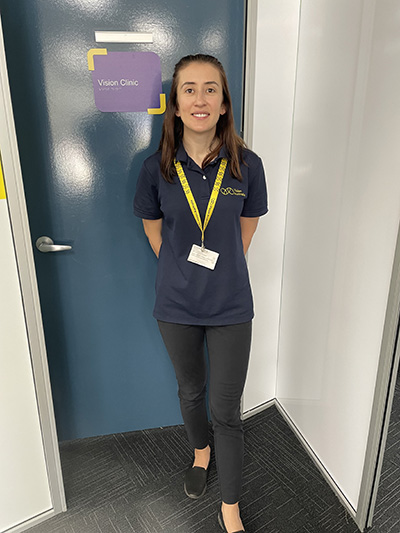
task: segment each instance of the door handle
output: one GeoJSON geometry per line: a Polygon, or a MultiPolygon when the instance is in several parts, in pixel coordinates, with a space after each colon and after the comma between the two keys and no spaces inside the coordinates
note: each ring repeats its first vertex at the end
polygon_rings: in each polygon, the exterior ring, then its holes
{"type": "Polygon", "coordinates": [[[57,252],[71,250],[73,246],[67,245],[58,245],[54,244],[53,240],[50,238],[46,236],[42,236],[37,239],[36,243],[36,247],[39,251],[43,253],[52,252],[57,252]]]}

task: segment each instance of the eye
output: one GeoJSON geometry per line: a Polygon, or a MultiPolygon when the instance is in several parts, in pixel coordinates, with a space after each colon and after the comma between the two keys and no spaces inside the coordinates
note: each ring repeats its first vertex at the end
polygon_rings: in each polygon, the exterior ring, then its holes
{"type": "Polygon", "coordinates": [[[185,89],[185,93],[192,94],[194,92],[193,89],[189,87],[190,88],[185,89]]]}
{"type": "Polygon", "coordinates": [[[216,92],[214,88],[210,87],[207,89],[208,94],[209,93],[214,93],[216,92]]]}

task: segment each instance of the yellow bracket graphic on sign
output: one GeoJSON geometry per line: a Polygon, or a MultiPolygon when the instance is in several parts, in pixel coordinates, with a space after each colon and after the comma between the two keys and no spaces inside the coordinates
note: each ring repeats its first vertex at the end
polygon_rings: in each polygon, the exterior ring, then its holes
{"type": "Polygon", "coordinates": [[[103,48],[103,49],[98,48],[100,49],[90,49],[87,54],[88,64],[88,68],[91,72],[95,70],[94,65],[94,60],[93,56],[96,55],[107,55],[107,49],[103,48]]]}
{"type": "Polygon", "coordinates": [[[0,160],[0,200],[4,200],[8,197],[6,197],[6,192],[5,187],[3,174],[2,167],[1,158],[0,160]]]}
{"type": "Polygon", "coordinates": [[[160,108],[148,108],[147,112],[149,113],[147,114],[153,114],[155,115],[162,114],[165,112],[166,108],[166,95],[162,93],[160,95],[160,108]]]}

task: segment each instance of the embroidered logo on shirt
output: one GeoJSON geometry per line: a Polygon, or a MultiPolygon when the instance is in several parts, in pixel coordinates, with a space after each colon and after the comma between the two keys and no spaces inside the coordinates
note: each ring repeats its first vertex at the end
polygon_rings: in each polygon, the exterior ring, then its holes
{"type": "Polygon", "coordinates": [[[230,188],[232,187],[229,187],[225,188],[221,188],[220,191],[223,195],[228,195],[241,196],[245,197],[245,195],[242,190],[238,189],[230,188]]]}

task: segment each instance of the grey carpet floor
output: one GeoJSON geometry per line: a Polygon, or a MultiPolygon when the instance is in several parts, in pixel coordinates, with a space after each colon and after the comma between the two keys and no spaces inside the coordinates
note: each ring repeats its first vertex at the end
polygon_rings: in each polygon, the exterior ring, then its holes
{"type": "MultiPolygon", "coordinates": [[[[68,511],[30,529],[29,533],[187,533],[220,531],[216,521],[219,495],[215,464],[211,466],[207,495],[199,501],[190,500],[183,494],[183,475],[191,460],[191,454],[182,425],[168,428],[134,432],[61,443],[61,455],[68,506],[68,511]]],[[[358,530],[274,406],[245,421],[246,446],[244,476],[244,491],[241,506],[243,519],[249,533],[357,533],[358,530]]],[[[374,524],[371,533],[398,533],[400,529],[400,458],[399,451],[400,429],[400,391],[398,385],[396,394],[374,524]]]]}

